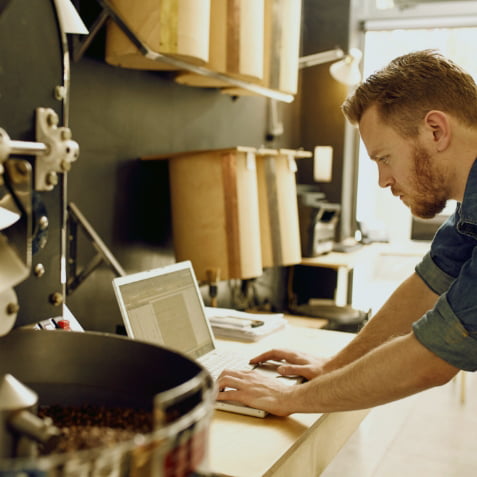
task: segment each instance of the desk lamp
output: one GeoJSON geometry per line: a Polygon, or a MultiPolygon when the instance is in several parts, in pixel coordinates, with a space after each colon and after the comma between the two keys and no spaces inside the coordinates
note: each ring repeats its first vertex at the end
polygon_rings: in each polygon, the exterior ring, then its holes
{"type": "Polygon", "coordinates": [[[335,49],[325,51],[310,55],[304,56],[299,59],[299,68],[301,69],[325,63],[336,60],[330,67],[330,73],[333,78],[342,83],[351,86],[358,84],[361,80],[361,73],[359,67],[360,62],[362,58],[362,52],[357,48],[351,48],[346,56],[341,48],[337,48],[335,49]]]}
{"type": "MultiPolygon", "coordinates": [[[[336,80],[348,86],[353,86],[357,84],[361,81],[361,74],[359,66],[362,56],[361,50],[355,48],[351,48],[347,56],[341,48],[334,49],[325,51],[305,56],[299,58],[298,67],[302,69],[322,64],[329,62],[333,62],[330,67],[330,74],[336,80]]],[[[268,114],[269,122],[266,139],[271,142],[274,138],[283,135],[284,129],[280,116],[278,101],[272,98],[268,102],[268,114]]]]}

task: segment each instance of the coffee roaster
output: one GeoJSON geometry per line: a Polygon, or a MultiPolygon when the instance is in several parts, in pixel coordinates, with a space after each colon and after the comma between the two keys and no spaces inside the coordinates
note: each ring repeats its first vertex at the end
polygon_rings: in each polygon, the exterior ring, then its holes
{"type": "MultiPolygon", "coordinates": [[[[59,13],[62,8],[73,8],[69,0],[9,0],[0,2],[0,184],[0,476],[128,476],[202,475],[206,472],[208,423],[213,409],[214,385],[208,373],[194,361],[172,351],[126,338],[102,333],[35,330],[31,325],[53,317],[62,318],[66,285],[67,195],[67,175],[79,155],[79,146],[68,127],[69,68],[66,35],[59,13]],[[90,414],[126,412],[125,417],[143,413],[150,417],[150,427],[109,443],[58,452],[58,446],[70,430],[39,411],[54,406],[71,410],[87,407],[90,414]]],[[[107,426],[99,426],[101,434],[106,431],[107,426]]]]}

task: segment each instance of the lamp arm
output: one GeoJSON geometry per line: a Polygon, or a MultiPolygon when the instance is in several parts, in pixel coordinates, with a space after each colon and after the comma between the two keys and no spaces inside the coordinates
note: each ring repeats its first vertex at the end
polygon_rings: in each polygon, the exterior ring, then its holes
{"type": "Polygon", "coordinates": [[[301,69],[325,63],[338,60],[345,56],[344,51],[340,48],[336,48],[334,49],[321,52],[305,56],[299,58],[299,68],[301,69]]]}

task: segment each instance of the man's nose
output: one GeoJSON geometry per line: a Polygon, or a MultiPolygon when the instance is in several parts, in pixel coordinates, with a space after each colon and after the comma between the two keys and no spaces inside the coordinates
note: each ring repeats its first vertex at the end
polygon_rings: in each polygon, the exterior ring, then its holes
{"type": "Polygon", "coordinates": [[[378,171],[379,177],[378,182],[380,187],[385,188],[391,186],[393,182],[393,180],[392,176],[389,171],[386,171],[385,168],[381,167],[378,166],[378,171]]]}

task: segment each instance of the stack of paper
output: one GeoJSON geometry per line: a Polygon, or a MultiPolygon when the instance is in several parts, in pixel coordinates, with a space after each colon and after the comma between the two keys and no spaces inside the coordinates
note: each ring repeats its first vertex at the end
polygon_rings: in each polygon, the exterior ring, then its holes
{"type": "Polygon", "coordinates": [[[259,314],[243,312],[231,309],[211,307],[205,307],[206,315],[209,320],[215,336],[220,337],[232,338],[243,341],[256,341],[284,327],[287,322],[282,313],[265,314],[259,313],[259,314]]]}

